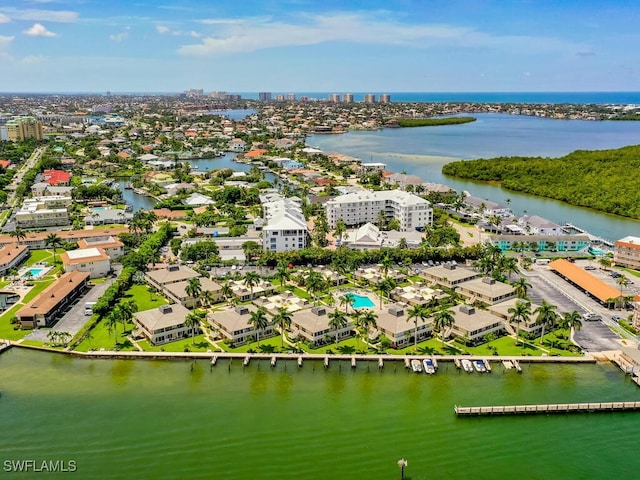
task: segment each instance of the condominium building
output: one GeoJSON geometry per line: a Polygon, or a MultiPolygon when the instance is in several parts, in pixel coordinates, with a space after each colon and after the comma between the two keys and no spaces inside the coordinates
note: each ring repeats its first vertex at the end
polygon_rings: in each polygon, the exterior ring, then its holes
{"type": "Polygon", "coordinates": [[[7,138],[11,141],[20,141],[31,138],[35,138],[37,140],[42,140],[44,139],[42,122],[39,121],[32,117],[21,117],[8,121],[6,124],[7,138]]]}
{"type": "Polygon", "coordinates": [[[276,193],[264,194],[260,196],[263,208],[265,223],[263,227],[263,249],[268,250],[282,252],[292,250],[297,250],[305,248],[308,244],[308,239],[309,233],[305,218],[301,208],[300,201],[296,198],[286,198],[276,193]]]}
{"type": "Polygon", "coordinates": [[[102,248],[91,247],[72,250],[63,252],[60,256],[65,272],[77,271],[89,273],[91,278],[101,278],[106,276],[111,270],[111,265],[110,258],[102,248]]]}
{"type": "Polygon", "coordinates": [[[633,269],[640,270],[640,237],[628,236],[615,242],[614,249],[614,262],[617,266],[621,266],[633,269]]]}
{"type": "Polygon", "coordinates": [[[259,92],[258,96],[260,101],[271,101],[272,97],[272,93],[270,92],[259,92]]]}
{"type": "Polygon", "coordinates": [[[389,94],[381,94],[379,100],[380,103],[391,103],[391,99],[389,94]]]}
{"type": "Polygon", "coordinates": [[[289,101],[294,101],[296,100],[296,96],[295,93],[288,93],[286,96],[286,100],[289,101]]]}
{"type": "Polygon", "coordinates": [[[23,228],[38,228],[50,226],[63,226],[69,224],[69,218],[67,208],[55,208],[38,199],[26,199],[20,210],[16,212],[15,216],[16,226],[23,228]]]}
{"type": "Polygon", "coordinates": [[[333,103],[337,103],[340,102],[340,95],[335,93],[329,95],[329,101],[333,103]]]}
{"type": "Polygon", "coordinates": [[[376,98],[374,94],[367,94],[365,95],[364,96],[364,103],[374,103],[376,102],[376,98]]]}
{"type": "Polygon", "coordinates": [[[342,219],[346,226],[358,225],[370,222],[376,224],[380,212],[383,212],[387,220],[396,219],[400,222],[401,231],[409,231],[432,224],[433,220],[433,211],[428,201],[414,194],[400,190],[380,191],[375,192],[364,190],[359,192],[349,193],[335,198],[326,203],[327,220],[331,228],[335,228],[338,220],[342,219]]]}
{"type": "Polygon", "coordinates": [[[353,103],[354,101],[354,97],[352,93],[345,93],[343,96],[343,102],[346,103],[353,103]]]}

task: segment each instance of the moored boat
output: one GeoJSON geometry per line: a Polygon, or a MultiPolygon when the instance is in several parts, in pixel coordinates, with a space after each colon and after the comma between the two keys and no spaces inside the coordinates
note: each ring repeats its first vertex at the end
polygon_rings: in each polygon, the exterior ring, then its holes
{"type": "Polygon", "coordinates": [[[422,371],[422,365],[419,359],[412,359],[411,362],[411,367],[414,373],[421,373],[422,371]]]}
{"type": "Polygon", "coordinates": [[[435,373],[435,367],[433,361],[429,358],[423,360],[423,364],[425,373],[430,374],[430,375],[435,373]]]}
{"type": "Polygon", "coordinates": [[[474,368],[471,361],[467,359],[463,359],[461,360],[462,368],[468,373],[472,373],[474,370],[474,368]]]}
{"type": "Polygon", "coordinates": [[[478,372],[481,373],[486,373],[486,368],[483,361],[481,360],[477,360],[473,362],[473,365],[478,372]]]}

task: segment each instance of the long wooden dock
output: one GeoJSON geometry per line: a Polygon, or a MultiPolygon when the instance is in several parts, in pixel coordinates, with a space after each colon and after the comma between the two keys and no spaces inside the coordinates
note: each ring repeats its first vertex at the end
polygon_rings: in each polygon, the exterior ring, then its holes
{"type": "Polygon", "coordinates": [[[502,415],[539,414],[562,413],[583,413],[600,412],[631,411],[640,410],[640,402],[602,402],[598,403],[582,403],[548,404],[515,405],[505,406],[480,406],[474,407],[454,406],[454,411],[457,416],[479,416],[502,415]]]}

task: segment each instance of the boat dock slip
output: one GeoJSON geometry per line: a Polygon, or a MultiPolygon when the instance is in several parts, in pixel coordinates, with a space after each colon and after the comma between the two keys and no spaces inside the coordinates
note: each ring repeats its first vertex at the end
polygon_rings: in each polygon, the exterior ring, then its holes
{"type": "Polygon", "coordinates": [[[456,368],[461,369],[462,367],[461,362],[459,358],[455,358],[454,361],[454,365],[455,363],[456,368]]]}
{"type": "Polygon", "coordinates": [[[243,366],[245,366],[245,367],[249,365],[251,357],[250,356],[246,356],[243,361],[243,366]]]}
{"type": "Polygon", "coordinates": [[[216,365],[218,358],[218,356],[214,356],[211,360],[211,365],[214,366],[216,365]]]}
{"type": "Polygon", "coordinates": [[[383,360],[384,359],[380,358],[378,360],[378,365],[379,369],[382,369],[384,366],[383,360]]]}
{"type": "Polygon", "coordinates": [[[274,356],[271,357],[271,361],[270,363],[272,367],[275,367],[276,366],[277,358],[274,356]]]}
{"type": "Polygon", "coordinates": [[[329,366],[329,357],[324,357],[324,368],[328,368],[329,366]]]}
{"type": "Polygon", "coordinates": [[[302,367],[303,363],[303,359],[302,356],[299,356],[297,360],[297,363],[298,367],[302,367]]]}
{"type": "Polygon", "coordinates": [[[409,357],[404,359],[405,367],[406,368],[408,369],[411,368],[410,361],[409,357]]]}
{"type": "Polygon", "coordinates": [[[512,360],[513,365],[517,372],[520,373],[522,372],[522,369],[518,360],[514,359],[515,360],[512,360]]]}
{"type": "Polygon", "coordinates": [[[463,416],[513,415],[532,414],[569,413],[631,411],[640,410],[640,402],[601,402],[599,403],[580,403],[558,404],[521,405],[501,406],[486,406],[472,407],[454,406],[454,411],[457,416],[463,416]]]}
{"type": "Polygon", "coordinates": [[[514,368],[513,362],[510,360],[505,360],[501,362],[505,368],[505,369],[510,370],[514,368]]]}
{"type": "Polygon", "coordinates": [[[438,368],[438,363],[435,357],[431,357],[431,359],[433,363],[434,368],[437,370],[438,368]]]}
{"type": "Polygon", "coordinates": [[[351,359],[351,366],[352,368],[356,368],[356,359],[357,358],[353,357],[351,359]]]}
{"type": "Polygon", "coordinates": [[[487,372],[491,373],[492,371],[490,364],[490,362],[486,359],[484,359],[483,361],[487,372]]]}

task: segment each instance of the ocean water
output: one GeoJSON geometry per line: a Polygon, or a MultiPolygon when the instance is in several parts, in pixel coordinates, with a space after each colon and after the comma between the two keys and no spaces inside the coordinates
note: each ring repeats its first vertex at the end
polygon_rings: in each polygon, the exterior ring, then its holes
{"type": "MultiPolygon", "coordinates": [[[[0,355],[0,477],[36,479],[34,472],[23,474],[2,472],[4,462],[30,459],[76,461],[76,478],[231,479],[399,479],[398,459],[407,458],[406,479],[550,479],[636,479],[640,463],[636,450],[640,437],[640,413],[613,413],[476,418],[456,418],[453,405],[472,405],[640,400],[640,389],[612,365],[524,365],[522,375],[494,363],[493,374],[467,374],[444,362],[435,376],[407,372],[402,362],[387,362],[380,372],[375,362],[360,362],[354,371],[347,362],[333,362],[326,371],[320,362],[307,361],[300,369],[293,358],[271,370],[268,360],[254,361],[246,368],[220,360],[215,368],[206,361],[85,360],[67,356],[14,349],[0,355]]],[[[48,477],[67,478],[68,473],[48,477]]]]}

